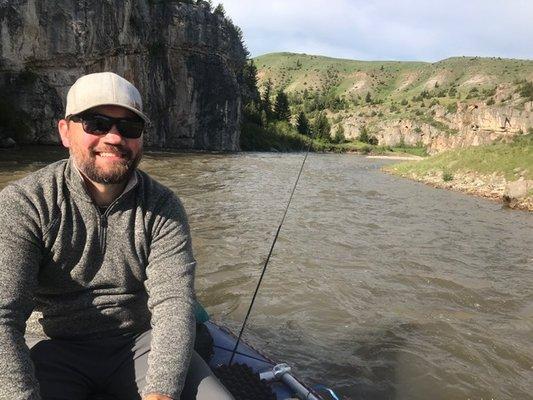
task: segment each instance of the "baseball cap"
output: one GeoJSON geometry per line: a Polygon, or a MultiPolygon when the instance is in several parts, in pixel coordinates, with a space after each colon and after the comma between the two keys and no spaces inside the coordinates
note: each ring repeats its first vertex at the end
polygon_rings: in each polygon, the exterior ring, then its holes
{"type": "Polygon", "coordinates": [[[67,99],[65,117],[80,113],[94,107],[104,105],[113,105],[123,107],[135,113],[147,123],[150,122],[148,118],[142,111],[142,100],[139,92],[135,86],[125,79],[115,73],[109,72],[102,72],[100,73],[94,73],[82,76],[72,85],[67,94],[67,99]]]}

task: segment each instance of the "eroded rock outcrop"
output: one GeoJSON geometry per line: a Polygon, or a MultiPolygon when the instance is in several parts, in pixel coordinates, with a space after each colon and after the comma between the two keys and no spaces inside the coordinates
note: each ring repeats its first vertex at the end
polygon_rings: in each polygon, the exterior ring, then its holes
{"type": "Polygon", "coordinates": [[[164,148],[223,150],[238,150],[241,104],[240,73],[247,57],[236,28],[221,15],[213,14],[207,2],[194,5],[176,1],[134,0],[60,0],[52,2],[35,0],[0,0],[0,115],[1,137],[10,137],[19,143],[54,143],[58,141],[55,126],[57,119],[62,117],[66,92],[75,79],[82,74],[107,70],[116,72],[134,83],[139,89],[145,101],[145,108],[153,123],[145,135],[145,145],[164,148]]]}
{"type": "Polygon", "coordinates": [[[342,124],[348,138],[358,138],[362,126],[371,126],[371,133],[377,138],[380,145],[389,146],[395,146],[403,144],[410,146],[426,146],[430,155],[451,149],[489,144],[495,141],[512,141],[515,136],[527,133],[533,128],[533,102],[521,102],[517,98],[517,104],[488,106],[481,102],[477,103],[457,103],[457,111],[449,112],[446,107],[436,105],[430,108],[427,113],[431,117],[408,118],[388,118],[361,116],[348,116],[344,118],[342,124]]]}

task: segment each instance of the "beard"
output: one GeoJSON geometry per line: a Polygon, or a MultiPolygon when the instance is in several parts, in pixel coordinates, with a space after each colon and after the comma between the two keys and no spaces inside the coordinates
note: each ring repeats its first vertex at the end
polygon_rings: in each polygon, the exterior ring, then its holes
{"type": "Polygon", "coordinates": [[[139,151],[135,157],[130,149],[124,148],[117,146],[117,147],[105,149],[97,151],[93,150],[89,150],[87,154],[82,154],[75,151],[72,152],[76,165],[82,174],[92,181],[101,184],[119,184],[128,182],[135,169],[136,169],[142,157],[142,150],[139,151]],[[122,159],[111,166],[106,170],[96,165],[97,153],[102,151],[122,154],[122,159]]]}

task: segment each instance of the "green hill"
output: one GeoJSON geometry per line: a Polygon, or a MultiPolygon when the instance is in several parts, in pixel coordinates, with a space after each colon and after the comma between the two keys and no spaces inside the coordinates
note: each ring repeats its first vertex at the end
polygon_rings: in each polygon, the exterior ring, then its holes
{"type": "Polygon", "coordinates": [[[533,81],[533,61],[495,58],[465,57],[455,57],[433,63],[421,62],[386,61],[358,61],[303,54],[287,53],[272,53],[253,58],[258,70],[259,85],[264,84],[269,78],[277,89],[281,88],[290,93],[309,91],[332,92],[351,100],[362,100],[368,92],[376,101],[393,101],[400,102],[404,99],[409,100],[425,91],[433,92],[434,97],[453,99],[470,95],[471,98],[488,97],[496,86],[509,85],[509,89],[517,89],[524,80],[533,81]]]}
{"type": "Polygon", "coordinates": [[[341,126],[347,139],[359,138],[364,129],[382,146],[425,146],[430,154],[457,147],[466,147],[512,137],[533,131],[531,113],[533,98],[533,60],[469,57],[455,57],[433,63],[421,62],[379,61],[358,61],[303,54],[285,53],[273,53],[253,58],[260,88],[271,84],[271,94],[281,89],[288,94],[292,117],[303,111],[311,122],[324,109],[331,124],[331,136],[341,126]]]}

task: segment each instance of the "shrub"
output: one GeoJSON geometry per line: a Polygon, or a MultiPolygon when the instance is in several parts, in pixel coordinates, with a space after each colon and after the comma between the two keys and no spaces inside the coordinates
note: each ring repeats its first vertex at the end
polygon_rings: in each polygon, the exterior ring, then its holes
{"type": "Polygon", "coordinates": [[[344,128],[343,125],[339,124],[336,130],[334,137],[334,142],[337,143],[344,143],[346,139],[345,138],[344,128]]]}
{"type": "Polygon", "coordinates": [[[367,127],[364,125],[363,125],[360,130],[359,141],[366,143],[370,142],[369,141],[370,136],[367,127]]]}
{"type": "Polygon", "coordinates": [[[448,171],[443,171],[442,174],[442,178],[444,182],[449,182],[453,180],[453,178],[454,178],[452,173],[448,171]]]}
{"type": "Polygon", "coordinates": [[[520,95],[528,101],[533,101],[533,82],[525,81],[519,88],[517,91],[520,95]]]}
{"type": "Polygon", "coordinates": [[[446,108],[447,108],[447,112],[451,114],[452,113],[456,113],[457,111],[457,103],[453,102],[455,103],[452,103],[448,104],[446,108]]]}
{"type": "Polygon", "coordinates": [[[372,151],[372,147],[370,146],[366,145],[362,147],[361,148],[360,152],[364,154],[368,154],[372,151]]]}

